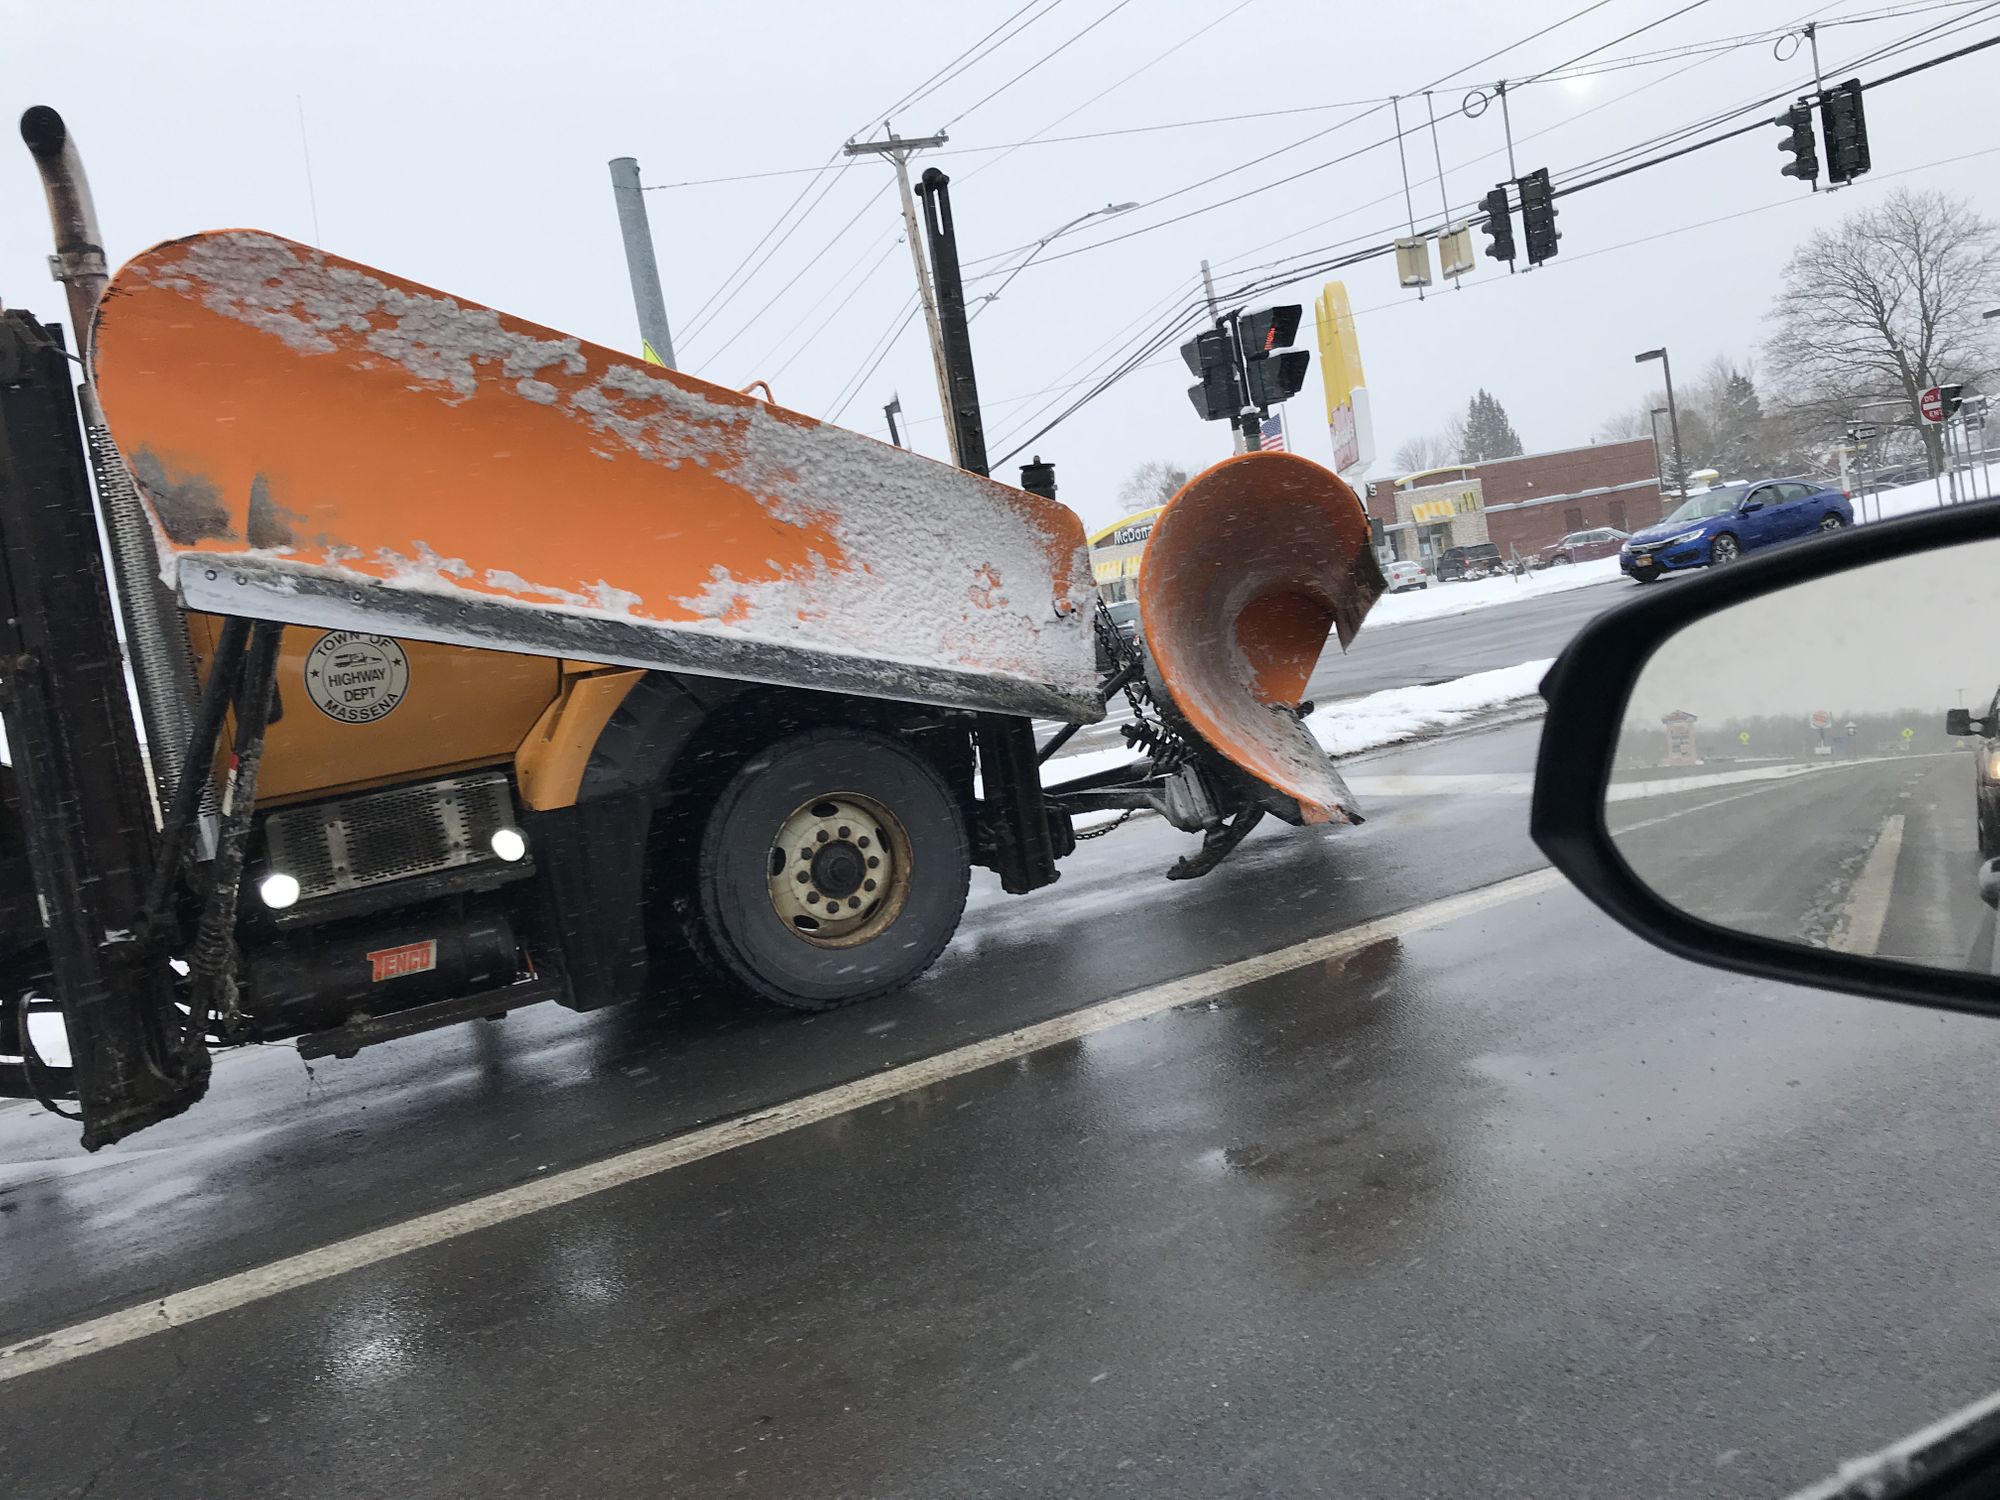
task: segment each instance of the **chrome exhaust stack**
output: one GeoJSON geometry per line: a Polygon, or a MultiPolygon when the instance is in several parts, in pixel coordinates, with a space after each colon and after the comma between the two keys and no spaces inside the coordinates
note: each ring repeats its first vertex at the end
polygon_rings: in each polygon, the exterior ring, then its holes
{"type": "MultiPolygon", "coordinates": [[[[99,299],[109,281],[109,268],[88,182],[73,136],[55,108],[37,105],[25,110],[19,128],[43,181],[56,248],[50,262],[53,275],[65,287],[72,335],[84,370],[79,395],[89,455],[111,560],[128,664],[136,681],[146,744],[156,790],[156,810],[167,805],[182,775],[198,692],[186,620],[161,577],[161,564],[150,521],[105,421],[91,375],[91,332],[99,299]]],[[[204,813],[212,812],[212,794],[204,800],[204,813]]],[[[204,816],[202,829],[212,829],[213,818],[204,816]]]]}

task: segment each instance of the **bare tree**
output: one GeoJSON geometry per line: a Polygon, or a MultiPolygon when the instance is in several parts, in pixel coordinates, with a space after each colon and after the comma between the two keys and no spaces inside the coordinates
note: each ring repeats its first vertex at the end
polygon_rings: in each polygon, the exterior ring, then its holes
{"type": "MultiPolygon", "coordinates": [[[[1767,348],[1782,406],[1826,435],[1846,424],[1865,401],[1882,400],[1898,403],[1897,419],[1916,425],[1920,392],[1935,384],[1976,383],[1996,372],[1980,316],[2000,288],[2000,227],[1974,213],[1965,202],[1934,191],[1895,190],[1877,207],[1852,215],[1835,230],[1817,234],[1794,252],[1784,272],[1784,284],[1768,316],[1773,329],[1767,348]]],[[[1939,429],[1922,425],[1921,433],[1933,473],[1943,465],[1939,429]]]]}
{"type": "Polygon", "coordinates": [[[1642,405],[1621,411],[1601,422],[1594,433],[1595,439],[1601,441],[1621,441],[1652,436],[1652,425],[1649,406],[1642,405]]]}
{"type": "Polygon", "coordinates": [[[1164,460],[1150,460],[1135,467],[1121,484],[1118,493],[1119,502],[1129,510],[1138,510],[1161,504],[1172,497],[1191,477],[1186,467],[1164,460]]]}
{"type": "Polygon", "coordinates": [[[1465,413],[1458,412],[1449,417],[1441,431],[1409,438],[1396,449],[1392,461],[1400,474],[1412,474],[1453,464],[1462,460],[1465,443],[1465,413]]]}

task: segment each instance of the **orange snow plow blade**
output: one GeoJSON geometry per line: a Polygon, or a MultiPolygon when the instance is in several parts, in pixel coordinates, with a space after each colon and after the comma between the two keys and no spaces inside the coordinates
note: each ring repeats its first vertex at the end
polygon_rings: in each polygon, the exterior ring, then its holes
{"type": "Polygon", "coordinates": [[[1065,506],[735,392],[264,233],[222,230],[156,246],[121,269],[98,304],[92,360],[109,425],[151,511],[168,576],[190,608],[312,625],[1062,719],[1100,719],[1092,627],[1094,592],[1082,525],[1065,506]]]}
{"type": "Polygon", "coordinates": [[[1295,712],[1331,634],[1346,647],[1384,587],[1364,510],[1351,488],[1331,472],[1295,454],[1262,451],[1225,460],[1185,484],[1156,520],[1145,547],[1137,579],[1142,631],[1159,683],[1192,732],[1243,772],[1282,796],[1271,808],[1292,822],[1358,821],[1358,810],[1338,772],[1295,712]]]}

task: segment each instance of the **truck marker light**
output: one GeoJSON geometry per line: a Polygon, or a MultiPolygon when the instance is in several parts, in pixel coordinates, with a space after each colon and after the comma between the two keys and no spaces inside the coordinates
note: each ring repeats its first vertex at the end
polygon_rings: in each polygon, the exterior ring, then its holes
{"type": "Polygon", "coordinates": [[[300,898],[301,888],[297,878],[283,872],[275,872],[263,878],[258,887],[259,895],[267,907],[276,910],[292,907],[300,898]]]}
{"type": "Polygon", "coordinates": [[[525,857],[527,846],[525,836],[516,828],[504,827],[491,834],[490,845],[494,854],[500,859],[507,862],[517,862],[525,857]]]}

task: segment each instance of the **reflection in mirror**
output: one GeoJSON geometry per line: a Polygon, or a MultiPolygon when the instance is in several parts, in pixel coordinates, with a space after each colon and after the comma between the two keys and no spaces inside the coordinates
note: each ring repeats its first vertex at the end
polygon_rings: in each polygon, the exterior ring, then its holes
{"type": "Polygon", "coordinates": [[[1661,645],[1639,674],[1626,706],[1604,814],[1612,839],[1633,873],[1667,903],[1719,927],[1776,940],[1933,966],[1995,974],[1995,911],[2000,895],[2000,820],[2000,648],[1991,627],[1991,581],[2000,574],[2000,540],[1890,560],[1772,592],[1697,620],[1661,645]]]}

